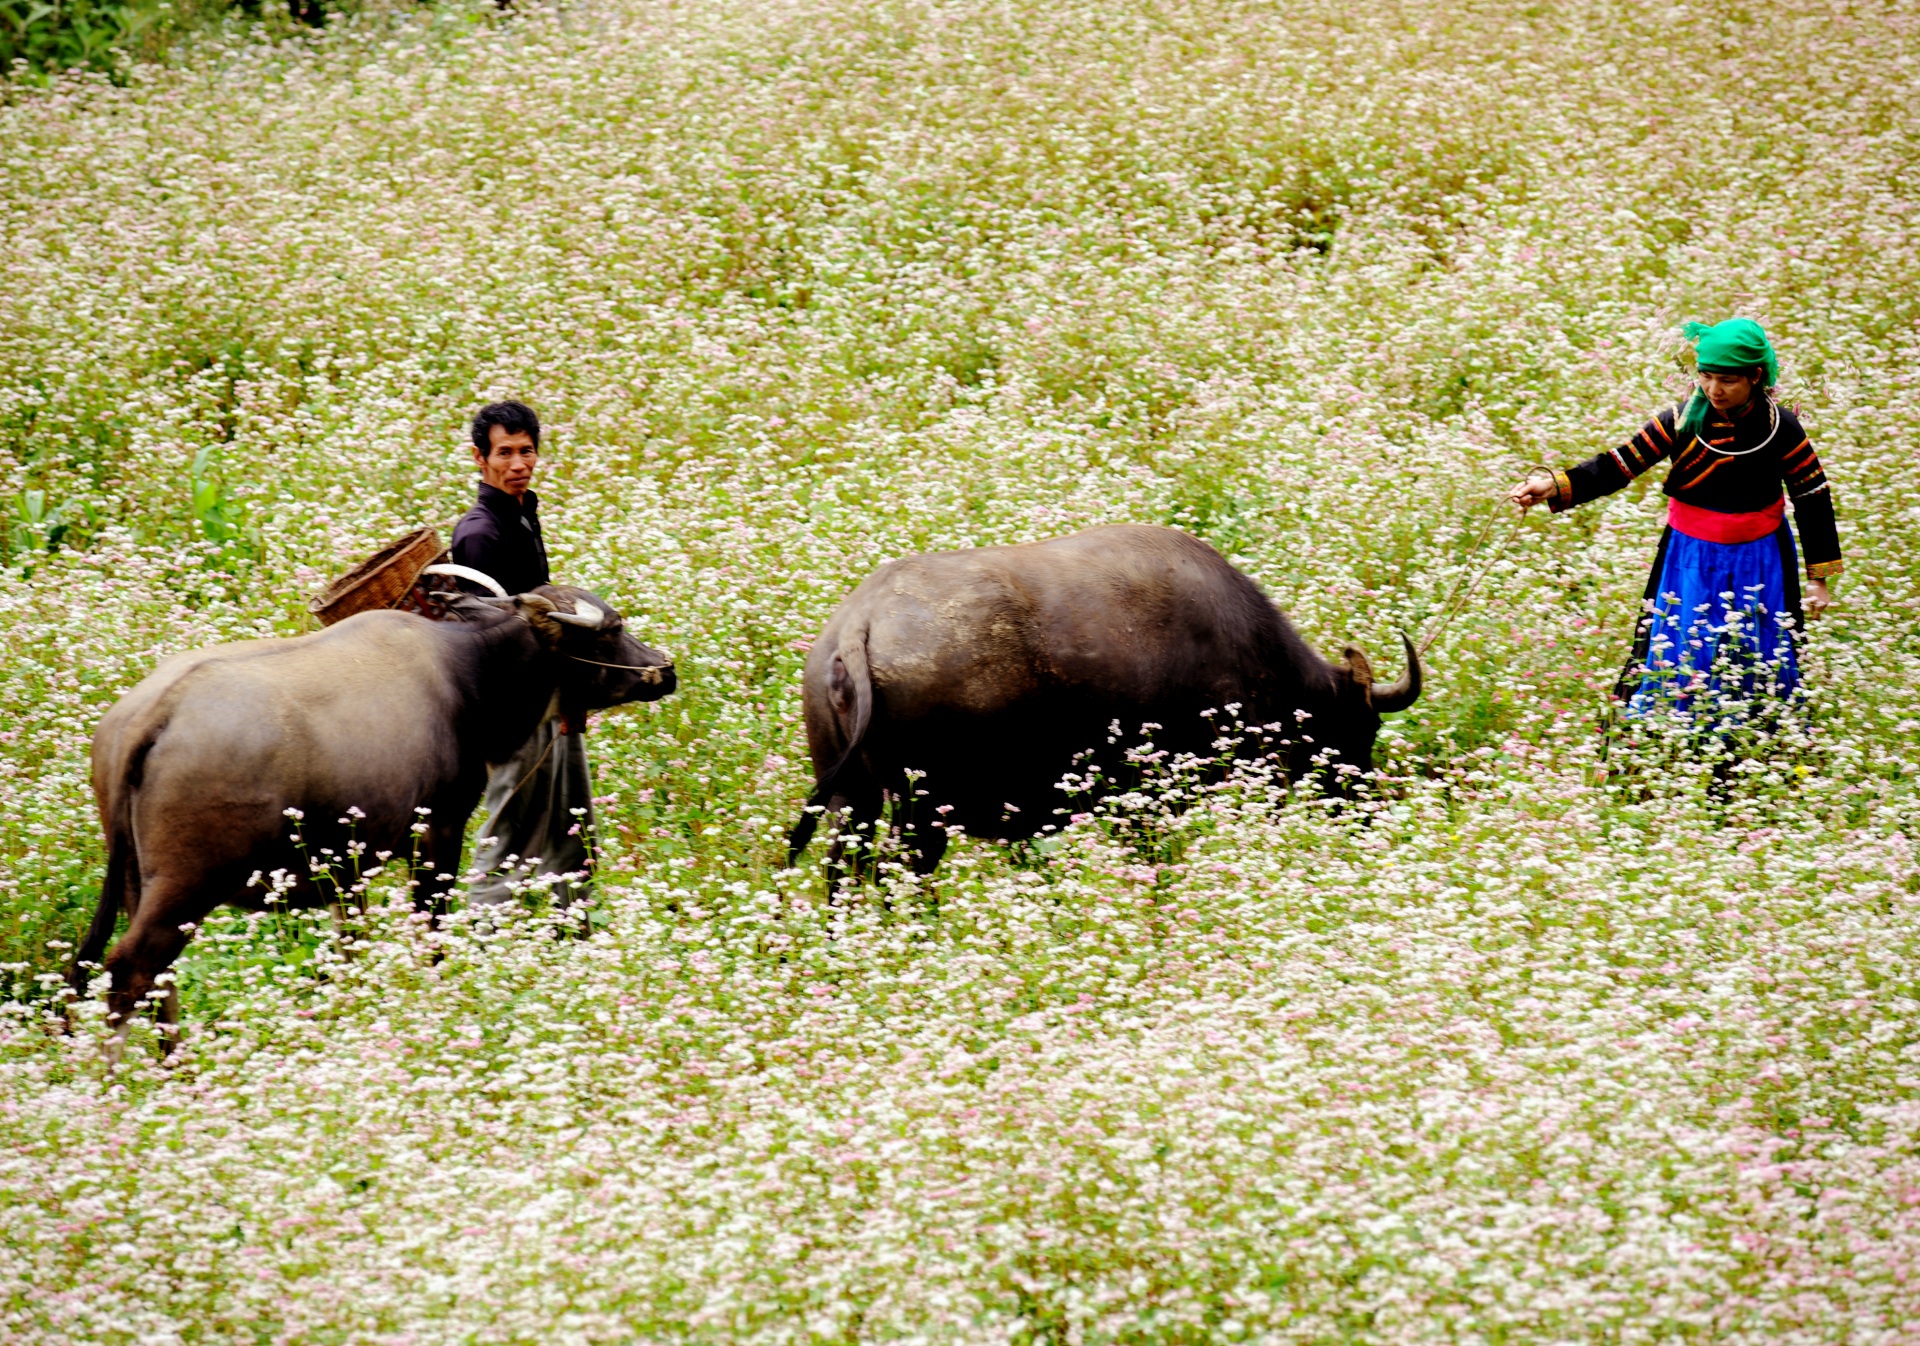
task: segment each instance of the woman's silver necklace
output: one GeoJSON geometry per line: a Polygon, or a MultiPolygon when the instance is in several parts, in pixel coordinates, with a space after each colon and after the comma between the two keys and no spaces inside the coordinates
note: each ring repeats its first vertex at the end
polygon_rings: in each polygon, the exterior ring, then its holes
{"type": "Polygon", "coordinates": [[[1699,436],[1695,439],[1710,452],[1727,457],[1747,456],[1767,446],[1777,434],[1779,419],[1777,404],[1769,400],[1768,405],[1771,418],[1770,433],[1758,444],[1746,450],[1724,450],[1716,447],[1699,436]]]}

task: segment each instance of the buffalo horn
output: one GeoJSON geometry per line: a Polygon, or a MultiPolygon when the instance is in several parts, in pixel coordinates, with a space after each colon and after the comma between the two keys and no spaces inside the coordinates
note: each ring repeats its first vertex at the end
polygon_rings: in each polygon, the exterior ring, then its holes
{"type": "Polygon", "coordinates": [[[444,575],[478,584],[488,589],[496,598],[508,598],[505,588],[491,577],[475,569],[461,565],[444,563],[426,566],[420,573],[424,575],[444,575]]]}
{"type": "Polygon", "coordinates": [[[1386,686],[1372,686],[1369,690],[1369,702],[1373,709],[1381,713],[1401,711],[1411,706],[1420,694],[1423,674],[1418,654],[1409,638],[1402,631],[1401,636],[1407,659],[1407,667],[1401,678],[1386,686]]]}
{"type": "Polygon", "coordinates": [[[573,614],[556,610],[548,614],[556,621],[564,624],[591,629],[599,629],[604,623],[606,614],[605,609],[583,600],[576,600],[576,610],[573,614]]]}

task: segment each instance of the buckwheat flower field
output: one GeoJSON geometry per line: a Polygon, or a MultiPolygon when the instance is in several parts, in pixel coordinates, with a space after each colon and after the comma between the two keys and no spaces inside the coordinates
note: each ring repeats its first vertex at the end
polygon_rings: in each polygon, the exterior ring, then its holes
{"type": "Polygon", "coordinates": [[[0,98],[0,465],[6,511],[0,695],[0,1339],[10,1343],[1163,1342],[1911,1342],[1920,1313],[1920,640],[1920,232],[1920,16],[1901,3],[1637,4],[601,0],[512,12],[456,1],[367,11],[292,43],[229,29],[148,66],[0,98]],[[587,934],[540,899],[428,926],[384,871],[351,916],[220,913],[178,965],[187,1041],[165,1065],[144,1021],[110,1070],[103,1007],[60,994],[105,865],[86,774],[89,737],[102,712],[170,651],[308,629],[307,597],[385,540],[468,507],[467,415],[499,396],[525,397],[549,425],[539,491],[556,575],[602,593],[679,665],[680,692],[594,722],[603,870],[587,934]],[[1373,792],[1346,808],[1267,779],[1158,776],[1032,848],[963,841],[931,881],[898,872],[830,900],[818,852],[787,871],[783,837],[811,786],[797,692],[805,648],[839,598],[881,561],[913,551],[1032,540],[1118,520],[1186,527],[1254,575],[1320,649],[1359,641],[1383,668],[1477,581],[1430,651],[1426,695],[1384,731],[1373,792]],[[1806,647],[1808,719],[1727,763],[1605,713],[1663,516],[1657,471],[1606,502],[1512,527],[1498,497],[1532,463],[1561,465],[1618,443],[1687,382],[1679,323],[1760,318],[1833,482],[1848,569],[1806,647]]]}

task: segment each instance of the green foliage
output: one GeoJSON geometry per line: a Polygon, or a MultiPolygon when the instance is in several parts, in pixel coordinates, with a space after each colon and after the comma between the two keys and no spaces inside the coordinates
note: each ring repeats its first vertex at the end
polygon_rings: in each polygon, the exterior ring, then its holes
{"type": "Polygon", "coordinates": [[[214,466],[215,446],[205,446],[196,453],[189,471],[189,505],[192,518],[208,541],[224,545],[242,536],[244,530],[239,520],[239,509],[214,466]]]}
{"type": "Polygon", "coordinates": [[[123,49],[154,26],[160,15],[160,5],[133,0],[123,3],[99,3],[95,0],[0,0],[0,73],[23,61],[31,74],[43,74],[71,67],[107,67],[114,51],[123,49]]]}
{"type": "Polygon", "coordinates": [[[52,551],[66,534],[68,526],[62,519],[63,507],[56,504],[50,510],[46,503],[46,494],[43,490],[29,489],[20,492],[16,498],[14,516],[10,522],[9,545],[11,555],[28,555],[36,551],[52,551]]]}
{"type": "Polygon", "coordinates": [[[118,79],[124,59],[153,59],[183,37],[217,27],[230,16],[251,21],[279,33],[324,25],[330,13],[351,12],[361,7],[353,0],[286,0],[285,9],[270,4],[264,11],[258,0],[0,0],[0,98],[9,78],[43,86],[64,70],[94,70],[118,79]]]}

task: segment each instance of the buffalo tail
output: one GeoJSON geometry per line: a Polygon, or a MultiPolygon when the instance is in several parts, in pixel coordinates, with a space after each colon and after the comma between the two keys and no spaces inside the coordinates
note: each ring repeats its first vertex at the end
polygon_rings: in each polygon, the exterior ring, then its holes
{"type": "Polygon", "coordinates": [[[124,909],[131,917],[139,901],[139,869],[132,822],[132,798],[142,781],[146,759],[154,744],[150,735],[134,751],[126,763],[124,775],[103,814],[108,846],[108,864],[100,895],[89,929],[75,952],[68,982],[77,998],[86,996],[90,979],[85,965],[100,963],[110,943],[120,911],[124,909]]]}
{"type": "Polygon", "coordinates": [[[68,979],[75,997],[86,996],[90,978],[87,965],[100,963],[114,932],[118,916],[125,902],[128,885],[134,882],[131,828],[122,820],[115,820],[109,840],[108,864],[98,903],[87,933],[75,953],[68,979]]]}

